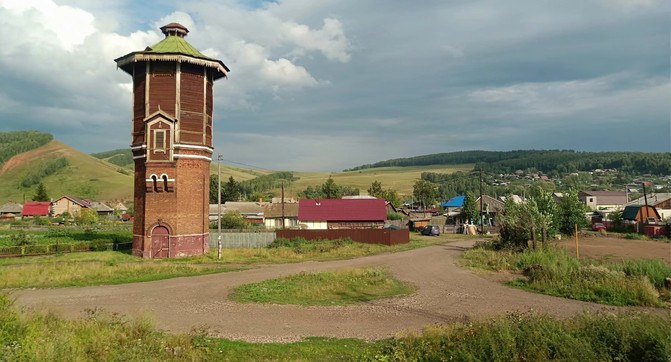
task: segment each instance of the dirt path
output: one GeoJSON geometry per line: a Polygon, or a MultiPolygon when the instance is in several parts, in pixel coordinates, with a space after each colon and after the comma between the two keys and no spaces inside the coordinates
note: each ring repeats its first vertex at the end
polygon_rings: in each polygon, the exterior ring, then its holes
{"type": "MultiPolygon", "coordinates": [[[[587,257],[596,258],[607,257],[615,259],[638,258],[662,258],[666,263],[671,263],[671,243],[666,243],[661,241],[639,240],[634,240],[617,237],[591,236],[579,238],[579,247],[581,257],[587,257]]],[[[568,239],[554,242],[558,246],[566,248],[572,255],[575,255],[576,246],[575,239],[568,239]]]]}
{"type": "Polygon", "coordinates": [[[444,245],[439,245],[397,253],[377,255],[350,260],[273,265],[251,270],[210,275],[131,284],[93,287],[17,291],[12,293],[20,305],[38,310],[51,309],[70,317],[83,317],[87,308],[103,308],[108,311],[132,315],[148,314],[154,318],[158,327],[177,332],[188,332],[194,327],[207,327],[212,334],[231,339],[259,342],[290,342],[309,336],[348,337],[375,339],[390,337],[401,331],[420,328],[431,323],[455,321],[516,311],[523,312],[533,310],[558,316],[566,316],[587,310],[594,311],[615,311],[619,308],[529,293],[508,287],[482,277],[456,265],[455,257],[474,243],[471,239],[444,245]],[[317,307],[253,304],[240,304],[227,300],[227,294],[237,285],[303,272],[323,271],[368,265],[387,265],[395,276],[419,287],[418,292],[410,296],[376,301],[352,306],[317,307]]]}

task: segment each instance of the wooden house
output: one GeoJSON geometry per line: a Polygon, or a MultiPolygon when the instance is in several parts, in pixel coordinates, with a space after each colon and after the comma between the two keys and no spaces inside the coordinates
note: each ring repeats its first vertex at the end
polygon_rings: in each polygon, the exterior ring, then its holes
{"type": "Polygon", "coordinates": [[[15,203],[11,201],[1,206],[0,207],[0,219],[12,219],[19,218],[23,210],[23,205],[19,203],[15,203]]]}
{"type": "Polygon", "coordinates": [[[66,212],[72,216],[80,215],[81,209],[91,208],[90,201],[79,198],[74,196],[69,195],[65,195],[53,201],[53,213],[55,216],[59,216],[66,212]]]}
{"type": "Polygon", "coordinates": [[[641,205],[627,205],[623,211],[622,215],[622,219],[628,221],[635,221],[639,223],[644,224],[649,223],[648,221],[656,220],[660,220],[660,216],[655,207],[648,205],[649,206],[641,205]]]}
{"type": "Polygon", "coordinates": [[[298,215],[299,203],[285,203],[283,208],[281,203],[273,203],[266,206],[264,212],[264,224],[267,229],[277,229],[282,228],[282,218],[284,218],[284,228],[290,228],[295,227],[298,223],[298,215]]]}

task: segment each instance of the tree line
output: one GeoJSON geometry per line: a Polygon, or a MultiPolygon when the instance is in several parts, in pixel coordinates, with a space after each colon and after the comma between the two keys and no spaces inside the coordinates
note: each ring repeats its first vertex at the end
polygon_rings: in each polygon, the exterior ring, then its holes
{"type": "Polygon", "coordinates": [[[497,173],[511,173],[517,170],[531,170],[547,173],[555,172],[560,174],[582,171],[590,171],[594,169],[615,169],[636,174],[647,174],[664,175],[671,174],[671,153],[615,152],[580,152],[572,150],[520,150],[500,152],[476,150],[434,154],[405,158],[400,158],[359,166],[344,171],[356,171],[370,168],[438,165],[475,164],[474,169],[497,173]]]}
{"type": "Polygon", "coordinates": [[[53,136],[51,134],[34,131],[17,131],[13,132],[0,132],[0,165],[14,156],[42,146],[53,140],[53,136]]]}

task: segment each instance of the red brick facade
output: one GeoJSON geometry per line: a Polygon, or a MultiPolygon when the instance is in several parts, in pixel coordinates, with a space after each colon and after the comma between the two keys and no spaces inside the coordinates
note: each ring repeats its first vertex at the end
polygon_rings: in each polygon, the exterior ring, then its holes
{"type": "Polygon", "coordinates": [[[204,57],[169,53],[154,53],[146,51],[130,54],[117,60],[122,69],[133,76],[134,91],[132,113],[132,149],[135,161],[133,254],[147,258],[171,258],[198,255],[209,252],[209,168],[213,151],[212,146],[212,85],[214,80],[226,75],[222,70],[229,71],[221,62],[204,57]]]}

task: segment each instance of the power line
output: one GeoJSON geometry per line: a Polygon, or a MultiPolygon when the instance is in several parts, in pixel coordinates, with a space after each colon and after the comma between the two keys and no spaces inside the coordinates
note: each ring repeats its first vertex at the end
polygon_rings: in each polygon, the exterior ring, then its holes
{"type": "Polygon", "coordinates": [[[244,163],[234,161],[225,159],[222,158],[221,160],[228,163],[231,163],[244,166],[262,170],[273,171],[273,170],[268,169],[258,166],[256,166],[244,163]]]}

